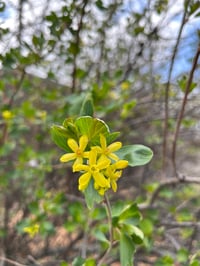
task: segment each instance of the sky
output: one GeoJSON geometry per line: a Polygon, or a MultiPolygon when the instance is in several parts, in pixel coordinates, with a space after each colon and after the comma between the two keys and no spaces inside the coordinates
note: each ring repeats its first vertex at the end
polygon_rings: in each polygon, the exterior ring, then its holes
{"type": "MultiPolygon", "coordinates": [[[[159,15],[158,13],[150,11],[151,13],[151,20],[154,25],[159,28],[159,34],[163,39],[166,46],[167,47],[161,46],[161,52],[165,53],[165,57],[171,51],[167,46],[171,45],[173,48],[173,40],[169,45],[168,39],[176,40],[178,30],[180,26],[181,16],[179,15],[183,8],[183,0],[169,0],[169,10],[163,20],[163,14],[159,15]]],[[[187,25],[184,30],[184,37],[189,37],[187,41],[189,43],[185,47],[181,47],[180,51],[177,56],[178,60],[176,61],[174,74],[174,78],[182,73],[183,69],[189,69],[191,62],[188,61],[194,52],[195,47],[194,43],[198,41],[195,38],[197,29],[200,29],[200,17],[196,18],[192,18],[187,25]]],[[[122,7],[115,17],[116,27],[113,26],[110,30],[110,36],[114,36],[120,33],[122,35],[124,34],[127,23],[127,19],[133,11],[136,12],[141,13],[145,6],[147,1],[145,0],[125,0],[122,7]]],[[[60,7],[60,3],[63,2],[62,0],[56,1],[51,0],[49,5],[45,6],[46,1],[38,0],[29,0],[24,6],[25,11],[24,23],[34,23],[34,20],[38,22],[42,13],[52,10],[58,10],[60,7]]],[[[0,13],[0,26],[4,28],[8,27],[14,32],[17,28],[17,22],[16,11],[18,0],[6,0],[7,6],[5,11],[0,13]]],[[[15,40],[9,38],[5,44],[0,46],[0,52],[5,51],[6,47],[13,43],[14,44],[15,40]]],[[[32,34],[31,27],[26,33],[25,32],[27,40],[28,40],[32,34]]],[[[104,0],[104,4],[105,6],[110,3],[112,3],[112,0],[104,0]]],[[[164,73],[159,73],[162,75],[164,73]]]]}

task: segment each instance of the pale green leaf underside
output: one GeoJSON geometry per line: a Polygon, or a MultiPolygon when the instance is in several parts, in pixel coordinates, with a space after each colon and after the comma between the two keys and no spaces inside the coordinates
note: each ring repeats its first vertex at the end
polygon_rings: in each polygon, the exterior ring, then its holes
{"type": "Polygon", "coordinates": [[[153,153],[151,149],[143,145],[138,144],[134,145],[131,145],[123,146],[120,150],[115,153],[122,159],[128,160],[129,164],[129,166],[139,166],[147,164],[152,158],[153,157],[153,153]]]}

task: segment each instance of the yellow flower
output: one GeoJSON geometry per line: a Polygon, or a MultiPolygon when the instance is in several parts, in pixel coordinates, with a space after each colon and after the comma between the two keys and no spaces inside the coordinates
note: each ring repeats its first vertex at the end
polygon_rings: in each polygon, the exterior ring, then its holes
{"type": "Polygon", "coordinates": [[[94,186],[94,187],[98,192],[101,196],[103,196],[108,188],[106,187],[102,187],[98,186],[98,185],[95,181],[94,186]]]}
{"type": "Polygon", "coordinates": [[[78,143],[73,139],[68,139],[67,143],[69,147],[70,147],[73,152],[74,153],[67,153],[61,156],[60,161],[63,162],[67,162],[73,160],[75,160],[73,167],[78,164],[82,164],[83,162],[83,158],[88,158],[89,154],[89,152],[85,151],[85,149],[88,143],[88,138],[86,135],[82,135],[84,136],[81,136],[78,143]]]}
{"type": "Polygon", "coordinates": [[[131,84],[130,83],[129,81],[125,81],[121,83],[121,86],[122,90],[128,90],[129,89],[131,84]]]}
{"type": "Polygon", "coordinates": [[[12,119],[14,116],[12,112],[8,110],[4,110],[3,112],[2,110],[2,115],[3,119],[8,120],[12,119]]]}
{"type": "Polygon", "coordinates": [[[40,224],[35,224],[30,226],[24,227],[23,231],[29,234],[30,237],[34,237],[39,231],[40,226],[38,225],[40,224]]]}
{"type": "Polygon", "coordinates": [[[115,163],[111,165],[107,168],[105,172],[105,176],[107,177],[114,192],[118,191],[117,190],[117,182],[120,177],[121,177],[122,173],[121,169],[123,169],[127,167],[128,165],[128,161],[124,160],[120,160],[115,163]]]}
{"type": "Polygon", "coordinates": [[[93,177],[94,181],[96,185],[102,188],[109,188],[110,186],[110,184],[108,180],[106,179],[101,170],[103,170],[107,168],[110,164],[110,160],[107,158],[100,157],[97,161],[97,151],[94,149],[89,152],[89,160],[88,165],[78,164],[74,167],[74,171],[82,171],[86,172],[82,174],[79,179],[79,189],[80,191],[84,191],[87,187],[92,177],[93,177]]]}
{"type": "Polygon", "coordinates": [[[104,135],[100,134],[100,141],[101,147],[98,146],[92,147],[97,150],[97,152],[101,154],[104,158],[106,157],[110,157],[108,158],[115,160],[113,161],[118,161],[119,159],[117,155],[112,152],[114,152],[120,149],[122,145],[122,143],[120,142],[115,142],[111,144],[108,147],[107,144],[106,139],[104,135]]]}

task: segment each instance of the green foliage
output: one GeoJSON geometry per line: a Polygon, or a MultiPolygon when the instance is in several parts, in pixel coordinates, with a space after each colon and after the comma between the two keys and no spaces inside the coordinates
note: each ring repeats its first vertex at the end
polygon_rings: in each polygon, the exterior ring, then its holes
{"type": "MultiPolygon", "coordinates": [[[[93,266],[102,261],[102,266],[121,261],[122,266],[133,265],[134,258],[138,264],[145,261],[155,265],[183,265],[198,266],[200,261],[198,235],[197,231],[199,212],[199,181],[194,178],[186,182],[178,179],[172,184],[164,177],[172,174],[171,151],[178,115],[182,107],[185,111],[177,141],[176,170],[183,172],[186,177],[195,176],[198,159],[198,94],[199,82],[197,72],[186,72],[178,55],[184,54],[181,59],[194,64],[193,55],[199,34],[195,27],[188,26],[199,21],[199,1],[184,1],[175,18],[168,0],[155,0],[148,5],[144,2],[138,10],[136,2],[128,9],[122,1],[61,1],[59,5],[51,5],[51,1],[43,0],[40,4],[46,7],[39,13],[34,0],[29,6],[24,0],[12,5],[4,1],[0,1],[1,24],[0,29],[1,50],[0,59],[1,66],[0,93],[0,224],[1,250],[5,258],[17,258],[24,264],[30,264],[27,257],[32,257],[36,260],[35,264],[60,265],[80,265],[93,266]],[[54,143],[67,154],[74,153],[67,141],[71,139],[78,143],[82,135],[89,137],[85,152],[96,146],[101,147],[100,133],[105,139],[107,148],[120,138],[122,142],[128,144],[113,152],[121,160],[128,160],[129,168],[124,171],[117,169],[109,188],[97,188],[92,178],[82,195],[78,189],[77,181],[80,177],[66,164],[59,164],[60,150],[55,147],[54,143]],[[185,11],[184,32],[188,32],[180,42],[173,37],[171,42],[168,34],[170,26],[180,23],[185,11]],[[181,105],[187,87],[189,93],[185,106],[181,105]],[[153,151],[145,145],[150,145],[154,151],[154,159],[149,165],[145,166],[153,157],[153,151]],[[176,77],[176,65],[179,65],[180,78],[176,77]],[[173,80],[167,71],[171,63],[173,80]],[[16,25],[9,23],[14,13],[16,25]],[[164,173],[161,165],[165,160],[167,165],[164,173]],[[165,136],[167,153],[163,155],[165,136]],[[190,43],[190,54],[186,49],[190,43]],[[37,73],[45,78],[36,77],[37,73]],[[176,49],[175,54],[169,54],[176,49]],[[195,186],[189,183],[195,181],[195,186]]],[[[86,166],[89,158],[85,157],[82,163],[86,166]]],[[[116,162],[113,158],[109,158],[112,166],[116,162]]],[[[83,175],[85,170],[80,170],[78,174],[83,175]]],[[[105,175],[106,168],[100,172],[105,175]]]]}
{"type": "MultiPolygon", "coordinates": [[[[87,97],[83,103],[81,113],[86,114],[86,116],[81,116],[75,119],[68,118],[64,121],[62,126],[53,126],[51,129],[53,139],[56,144],[67,151],[70,147],[75,152],[75,156],[80,156],[79,153],[81,149],[81,143],[83,142],[83,138],[87,138],[87,143],[83,145],[88,152],[92,155],[92,149],[105,149],[103,140],[108,143],[116,134],[111,134],[108,125],[102,120],[87,115],[93,113],[92,99],[87,97]],[[76,152],[70,143],[71,139],[75,141],[79,140],[79,146],[77,155],[76,152]],[[91,147],[91,151],[86,148],[91,147]]],[[[119,206],[118,211],[115,210],[113,216],[107,196],[106,198],[105,198],[108,211],[108,216],[112,221],[110,225],[112,231],[116,231],[117,240],[120,242],[120,259],[123,266],[128,265],[132,265],[133,256],[135,249],[135,245],[142,243],[144,238],[143,232],[136,226],[139,222],[141,218],[139,210],[135,204],[119,206]]],[[[140,145],[125,146],[119,150],[118,143],[115,143],[111,143],[111,145],[118,145],[112,151],[111,147],[111,152],[118,150],[120,151],[116,154],[121,158],[116,161],[115,157],[111,157],[116,162],[112,165],[122,162],[126,162],[125,159],[128,160],[129,165],[134,166],[147,164],[152,158],[153,154],[150,148],[140,145]]],[[[93,208],[95,203],[99,203],[103,201],[102,197],[107,189],[108,188],[103,188],[103,194],[96,185],[95,172],[94,172],[93,177],[88,183],[86,188],[84,182],[84,194],[87,205],[89,209],[93,208]]],[[[101,228],[101,230],[96,231],[95,235],[98,240],[108,245],[112,245],[107,238],[101,228]]],[[[82,265],[84,261],[82,258],[74,260],[74,265],[82,265]]],[[[107,146],[105,152],[99,159],[106,157],[111,146],[107,146]]],[[[79,179],[79,188],[82,183],[83,176],[87,176],[85,172],[79,179]]],[[[96,165],[92,165],[90,169],[86,166],[89,170],[98,167],[98,161],[96,165]]],[[[109,166],[101,172],[102,176],[109,166]]],[[[89,154],[89,162],[95,158],[91,159],[89,154]]],[[[106,163],[108,159],[104,159],[106,163]]],[[[77,166],[73,166],[75,170],[77,166]]],[[[86,172],[88,174],[93,172],[86,172]]],[[[80,160],[84,160],[84,156],[83,158],[80,160]]]]}
{"type": "Polygon", "coordinates": [[[94,188],[94,184],[93,179],[89,184],[85,191],[84,192],[85,199],[87,204],[88,208],[92,209],[93,208],[95,203],[100,203],[102,201],[102,197],[99,194],[94,188]]]}
{"type": "MultiPolygon", "coordinates": [[[[184,75],[178,80],[178,84],[181,90],[181,91],[185,93],[187,87],[188,79],[187,81],[187,77],[188,76],[184,75]]],[[[194,90],[197,85],[197,83],[193,82],[192,82],[189,89],[188,93],[190,93],[194,90]]]]}
{"type": "Polygon", "coordinates": [[[135,248],[132,241],[130,236],[122,233],[120,239],[120,257],[121,265],[125,266],[129,266],[133,265],[133,255],[135,248]]]}
{"type": "Polygon", "coordinates": [[[139,166],[143,165],[147,163],[152,159],[153,155],[153,153],[151,149],[143,145],[135,144],[136,145],[131,145],[123,146],[117,153],[119,156],[127,160],[128,160],[130,166],[139,166]]]}

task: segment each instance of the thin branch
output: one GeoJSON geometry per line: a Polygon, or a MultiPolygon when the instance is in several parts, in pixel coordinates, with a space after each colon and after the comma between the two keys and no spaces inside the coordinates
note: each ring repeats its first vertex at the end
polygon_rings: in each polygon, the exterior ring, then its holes
{"type": "Polygon", "coordinates": [[[37,250],[35,254],[33,254],[33,257],[37,260],[42,259],[40,258],[46,257],[50,255],[60,254],[63,253],[67,258],[67,256],[79,240],[80,241],[83,237],[84,233],[82,230],[78,232],[75,238],[71,239],[71,240],[69,244],[57,247],[53,247],[48,249],[48,251],[46,251],[43,249],[37,250]]]}
{"type": "Polygon", "coordinates": [[[200,222],[192,222],[188,221],[182,222],[177,222],[171,221],[173,222],[161,222],[160,226],[161,224],[161,226],[165,226],[169,228],[187,228],[196,227],[200,227],[200,222]]]}
{"type": "Polygon", "coordinates": [[[108,255],[112,249],[113,245],[113,234],[112,219],[111,208],[109,199],[106,193],[105,196],[105,203],[108,217],[109,231],[109,235],[110,237],[109,242],[109,246],[108,248],[99,261],[97,265],[97,266],[101,266],[104,262],[108,255]]]}
{"type": "MultiPolygon", "coordinates": [[[[171,243],[177,252],[179,249],[180,251],[181,245],[174,236],[168,233],[165,233],[166,240],[167,238],[171,243]]],[[[161,224],[165,226],[163,223],[161,224]]]]}
{"type": "Polygon", "coordinates": [[[175,174],[177,175],[176,159],[176,155],[177,141],[180,129],[182,119],[183,119],[185,109],[187,101],[188,94],[190,93],[190,90],[193,79],[194,73],[198,63],[198,61],[200,54],[200,44],[199,42],[198,48],[194,57],[193,63],[192,66],[187,83],[186,85],[184,97],[182,103],[182,104],[177,120],[175,132],[173,141],[172,152],[172,161],[175,174]]]}
{"type": "Polygon", "coordinates": [[[19,43],[19,47],[22,43],[22,38],[23,24],[22,19],[23,21],[23,6],[24,0],[20,0],[19,2],[18,13],[18,23],[19,23],[18,27],[18,31],[17,38],[19,43]]]}
{"type": "Polygon", "coordinates": [[[174,67],[175,59],[180,41],[184,26],[187,20],[186,21],[187,12],[187,8],[190,1],[186,1],[186,6],[184,10],[184,12],[181,23],[177,38],[170,63],[169,71],[168,75],[167,82],[165,90],[165,117],[164,124],[163,143],[163,150],[162,161],[163,159],[162,165],[163,171],[165,171],[166,165],[167,147],[168,147],[167,143],[168,133],[168,129],[169,111],[169,97],[170,87],[172,72],[174,67]]]}
{"type": "Polygon", "coordinates": [[[200,185],[200,177],[184,177],[184,176],[179,178],[175,177],[164,179],[159,185],[152,195],[149,201],[149,206],[152,206],[159,194],[164,188],[175,185],[183,183],[191,183],[200,185]]]}
{"type": "Polygon", "coordinates": [[[21,75],[19,81],[16,86],[14,91],[10,98],[8,105],[8,106],[10,109],[13,104],[15,98],[17,94],[21,88],[25,77],[26,73],[24,69],[22,69],[21,75]]]}
{"type": "Polygon", "coordinates": [[[9,263],[16,266],[27,266],[27,265],[19,263],[10,259],[4,257],[0,257],[0,261],[8,262],[9,263]]]}
{"type": "MultiPolygon", "coordinates": [[[[81,45],[80,44],[80,34],[83,27],[83,19],[85,15],[85,10],[88,3],[88,0],[83,0],[83,5],[80,16],[80,20],[78,26],[78,28],[76,34],[76,39],[75,41],[77,46],[81,45]]],[[[78,53],[75,53],[74,55],[73,62],[72,79],[71,92],[74,93],[76,89],[76,82],[77,66],[77,57],[78,53]]]]}
{"type": "MultiPolygon", "coordinates": [[[[15,88],[15,89],[9,100],[8,105],[7,103],[7,108],[10,109],[12,107],[15,97],[21,88],[22,85],[25,77],[26,72],[25,74],[25,72],[23,68],[20,79],[18,83],[15,88]]],[[[0,140],[0,145],[3,145],[5,143],[8,136],[8,127],[7,123],[4,123],[2,131],[3,132],[1,137],[0,140]]]]}

